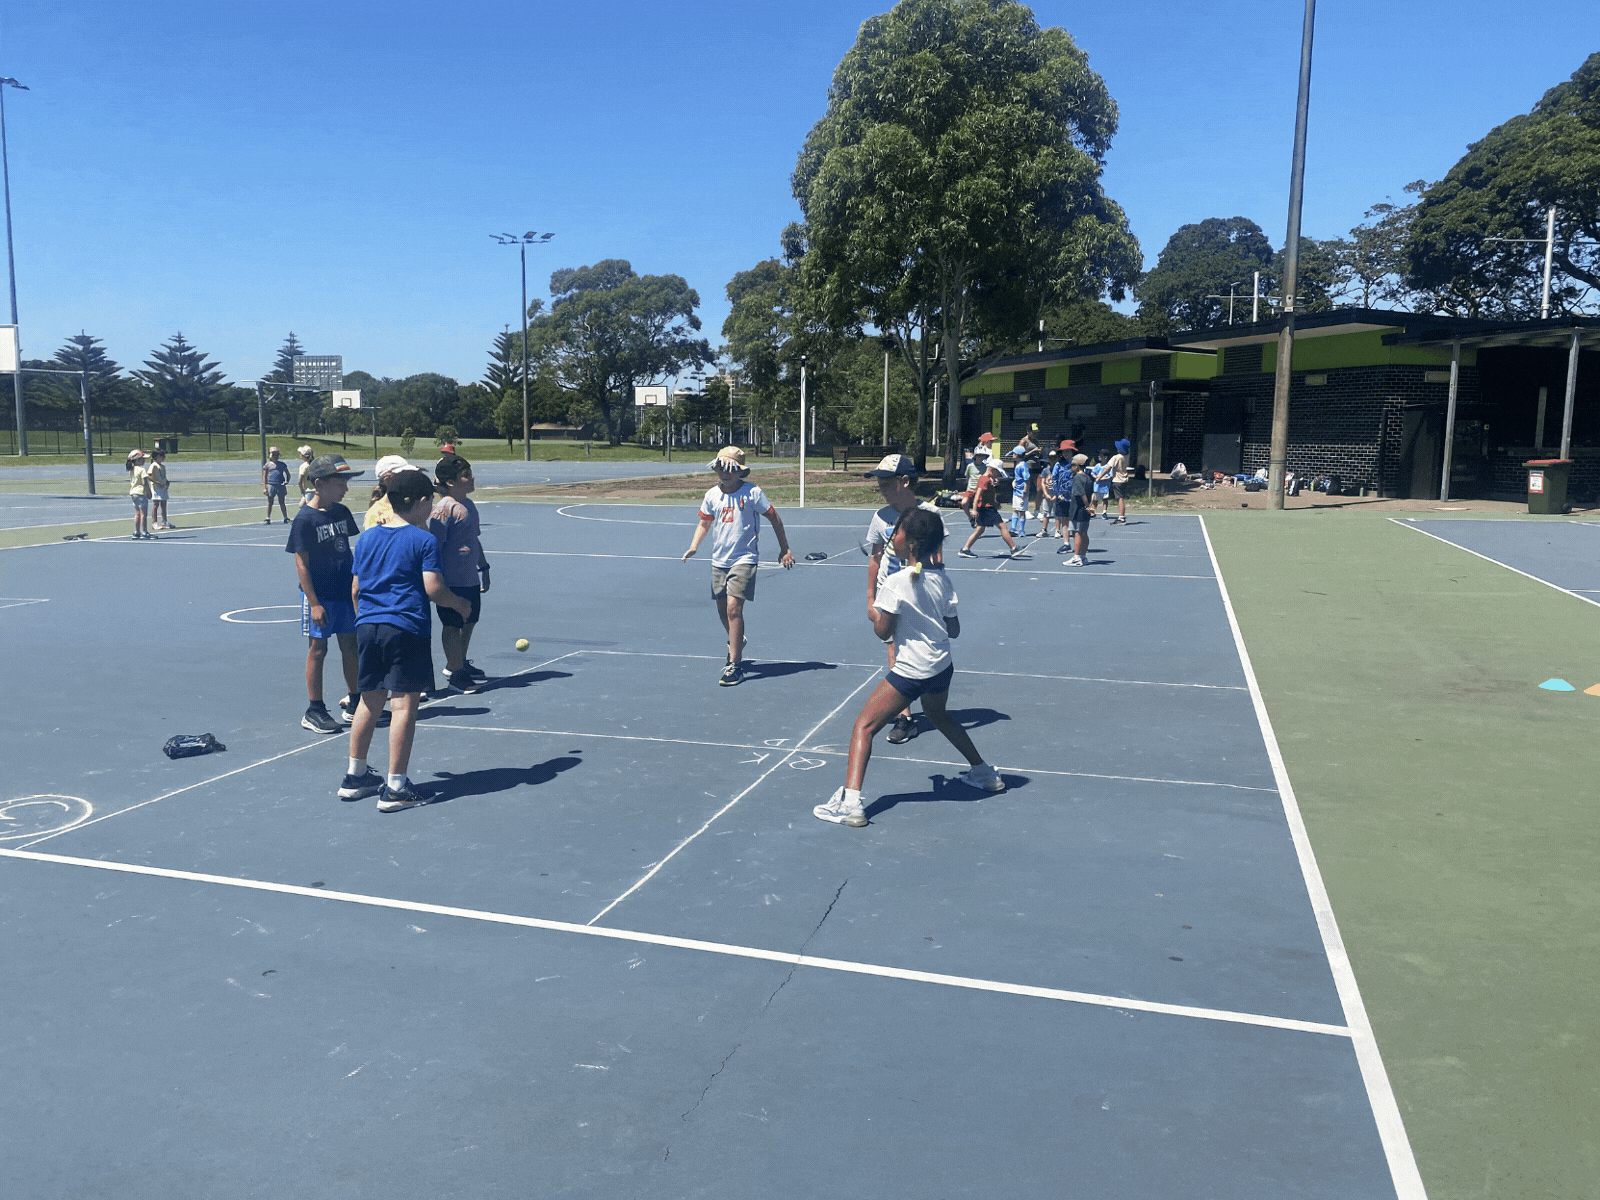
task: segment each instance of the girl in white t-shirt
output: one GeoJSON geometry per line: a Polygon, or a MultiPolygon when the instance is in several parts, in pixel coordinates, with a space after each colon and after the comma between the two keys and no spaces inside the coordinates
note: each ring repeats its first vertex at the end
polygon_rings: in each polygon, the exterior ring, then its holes
{"type": "Polygon", "coordinates": [[[821,820],[858,827],[867,825],[861,790],[874,736],[919,697],[927,718],[969,762],[971,768],[957,777],[964,784],[989,792],[1003,792],[1005,785],[994,768],[986,763],[963,728],[947,714],[946,707],[953,666],[949,640],[960,635],[956,594],[938,558],[944,535],[943,521],[937,514],[914,508],[902,514],[889,541],[894,553],[907,567],[886,578],[879,586],[869,615],[878,638],[895,642],[895,665],[871,692],[852,729],[846,784],[812,812],[821,820]]]}

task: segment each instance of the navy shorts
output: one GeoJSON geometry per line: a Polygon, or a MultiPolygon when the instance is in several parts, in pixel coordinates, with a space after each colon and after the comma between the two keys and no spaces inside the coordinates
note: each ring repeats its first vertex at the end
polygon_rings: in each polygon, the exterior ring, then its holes
{"type": "Polygon", "coordinates": [[[431,639],[384,622],[357,625],[358,680],[356,689],[361,693],[377,690],[387,690],[393,693],[419,693],[433,690],[434,682],[431,654],[431,639]]]}
{"type": "Polygon", "coordinates": [[[352,601],[323,601],[327,623],[319,627],[312,619],[310,604],[302,591],[301,619],[302,635],[310,638],[325,639],[334,635],[353,634],[356,630],[356,613],[352,601]]]}
{"type": "Polygon", "coordinates": [[[462,628],[464,623],[474,625],[478,622],[481,610],[481,587],[451,587],[451,591],[457,596],[470,602],[471,608],[470,616],[464,618],[456,610],[436,605],[437,614],[442,625],[455,628],[462,628]]]}
{"type": "Polygon", "coordinates": [[[942,694],[948,692],[953,675],[953,662],[939,673],[929,678],[913,679],[905,677],[892,670],[885,677],[891,686],[910,701],[927,694],[942,694]]]}
{"type": "Polygon", "coordinates": [[[976,511],[975,522],[981,528],[988,528],[999,527],[1003,522],[997,506],[979,506],[976,511]]]}
{"type": "Polygon", "coordinates": [[[1068,520],[1071,516],[1071,503],[1069,500],[1057,499],[1054,502],[1054,516],[1059,520],[1068,520]]]}

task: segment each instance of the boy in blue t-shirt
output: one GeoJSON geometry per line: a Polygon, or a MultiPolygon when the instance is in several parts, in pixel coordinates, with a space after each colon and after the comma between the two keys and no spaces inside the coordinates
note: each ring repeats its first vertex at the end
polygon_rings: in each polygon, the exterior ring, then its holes
{"type": "Polygon", "coordinates": [[[386,487],[393,514],[364,533],[355,545],[352,596],[357,608],[356,629],[360,706],[351,725],[350,764],[339,789],[340,799],[352,800],[379,793],[378,812],[393,812],[428,802],[406,778],[420,696],[433,688],[429,599],[466,617],[472,606],[446,586],[438,544],[428,527],[433,498],[433,483],[419,470],[396,472],[386,487]],[[390,703],[389,772],[386,779],[367,765],[366,756],[384,703],[390,703]]]}

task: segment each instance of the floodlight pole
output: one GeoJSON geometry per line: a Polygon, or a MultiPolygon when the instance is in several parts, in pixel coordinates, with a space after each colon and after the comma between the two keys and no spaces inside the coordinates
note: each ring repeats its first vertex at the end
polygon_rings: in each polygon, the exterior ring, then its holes
{"type": "MultiPolygon", "coordinates": [[[[9,278],[11,324],[18,327],[18,313],[12,228],[12,219],[9,186],[9,166],[4,114],[4,93],[7,86],[27,91],[29,89],[11,77],[0,78],[0,171],[3,171],[9,278]]],[[[17,423],[19,456],[28,456],[28,450],[20,342],[20,330],[17,345],[19,370],[13,374],[15,411],[17,423]]]]}
{"type": "Polygon", "coordinates": [[[799,465],[799,507],[803,509],[805,505],[806,430],[807,380],[806,355],[801,355],[800,389],[800,410],[798,451],[799,465]]]}
{"type": "Polygon", "coordinates": [[[887,447],[889,440],[889,354],[885,349],[884,360],[883,387],[883,423],[882,444],[887,447]]]}
{"type": "Polygon", "coordinates": [[[1288,442],[1290,394],[1303,188],[1315,11],[1315,0],[1306,0],[1304,17],[1291,176],[1283,287],[1284,319],[1278,342],[1268,475],[1269,508],[1284,509],[1284,480],[1288,442]]]}
{"type": "Polygon", "coordinates": [[[1548,319],[1549,313],[1554,236],[1554,230],[1556,211],[1555,206],[1549,206],[1547,217],[1547,233],[1545,241],[1545,250],[1541,312],[1541,319],[1548,319]]]}
{"type": "Polygon", "coordinates": [[[96,495],[96,487],[94,470],[89,391],[89,375],[86,368],[80,375],[80,398],[81,404],[88,494],[96,495]]]}
{"type": "Polygon", "coordinates": [[[522,338],[521,351],[524,448],[524,462],[531,461],[530,413],[528,387],[528,311],[526,277],[526,247],[531,244],[536,245],[545,244],[553,238],[553,233],[539,234],[530,230],[520,236],[513,234],[490,234],[499,245],[518,245],[521,270],[521,326],[522,338]]]}

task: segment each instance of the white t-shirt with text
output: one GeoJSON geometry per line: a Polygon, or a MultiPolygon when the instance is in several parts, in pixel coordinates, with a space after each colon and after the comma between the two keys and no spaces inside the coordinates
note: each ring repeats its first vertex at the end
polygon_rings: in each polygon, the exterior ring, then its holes
{"type": "Polygon", "coordinates": [[[729,494],[716,485],[707,491],[700,507],[700,514],[711,519],[712,565],[719,568],[727,568],[738,564],[759,562],[758,538],[760,518],[773,508],[759,487],[744,482],[736,491],[729,494]]]}
{"type": "MultiPolygon", "coordinates": [[[[876,511],[869,524],[867,543],[870,551],[876,553],[881,549],[875,587],[881,588],[885,579],[890,575],[901,570],[904,564],[893,552],[889,545],[893,531],[899,519],[899,510],[891,505],[885,505],[876,511]]],[[[940,515],[937,507],[924,500],[916,507],[940,515]]]]}

